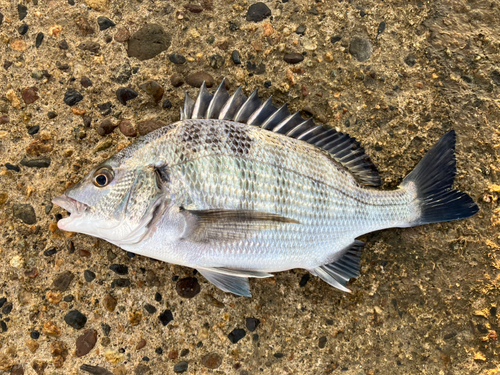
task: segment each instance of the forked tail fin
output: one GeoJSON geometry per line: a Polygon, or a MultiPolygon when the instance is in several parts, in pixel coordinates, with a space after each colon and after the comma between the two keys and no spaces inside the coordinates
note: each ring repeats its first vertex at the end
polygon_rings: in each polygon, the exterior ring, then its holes
{"type": "Polygon", "coordinates": [[[421,213],[421,217],[411,224],[412,226],[430,223],[441,222],[463,219],[472,216],[480,209],[468,194],[452,189],[452,185],[456,174],[456,164],[455,151],[456,135],[453,129],[444,135],[429,151],[410,174],[406,176],[402,183],[403,187],[414,184],[417,192],[417,198],[421,213]]]}

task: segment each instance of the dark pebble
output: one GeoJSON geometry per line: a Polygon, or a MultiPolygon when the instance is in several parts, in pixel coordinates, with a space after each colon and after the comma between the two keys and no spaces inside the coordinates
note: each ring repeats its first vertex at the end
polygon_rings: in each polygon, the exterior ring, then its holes
{"type": "Polygon", "coordinates": [[[22,364],[17,364],[13,366],[10,371],[10,375],[23,375],[25,374],[24,369],[22,364]]]}
{"type": "Polygon", "coordinates": [[[111,284],[112,289],[113,288],[116,287],[123,288],[128,287],[132,284],[131,283],[130,279],[126,278],[121,278],[117,279],[114,279],[111,284]]]}
{"type": "Polygon", "coordinates": [[[88,42],[84,42],[78,45],[78,48],[82,50],[91,52],[92,53],[96,54],[99,52],[100,48],[100,44],[96,42],[86,41],[88,42]]]}
{"type": "Polygon", "coordinates": [[[1,12],[0,14],[0,26],[2,25],[4,18],[4,16],[1,12]]]}
{"type": "Polygon", "coordinates": [[[165,326],[170,322],[173,320],[173,315],[171,311],[167,309],[162,313],[159,315],[159,319],[163,326],[165,326]]]}
{"type": "Polygon", "coordinates": [[[98,134],[102,136],[104,136],[113,132],[113,131],[118,125],[113,123],[111,119],[109,118],[107,118],[102,121],[97,129],[98,134]]]}
{"type": "Polygon", "coordinates": [[[27,88],[26,88],[21,91],[21,95],[23,99],[26,104],[31,104],[35,102],[35,101],[39,99],[38,92],[38,88],[34,87],[29,87],[27,88]]]}
{"type": "Polygon", "coordinates": [[[87,88],[91,86],[92,86],[92,81],[87,77],[85,76],[80,79],[80,85],[81,83],[82,87],[87,88]]]}
{"type": "Polygon", "coordinates": [[[128,42],[128,48],[127,52],[129,57],[135,57],[142,61],[150,59],[154,57],[169,47],[171,43],[171,36],[165,32],[161,26],[156,24],[148,24],[144,26],[131,36],[128,42]]]}
{"type": "Polygon", "coordinates": [[[149,304],[146,304],[145,303],[144,308],[148,313],[152,314],[156,313],[157,309],[153,305],[149,304]]]}
{"type": "Polygon", "coordinates": [[[156,292],[155,295],[154,299],[155,299],[156,302],[161,302],[162,300],[162,295],[160,293],[156,292]]]}
{"type": "Polygon", "coordinates": [[[332,44],[334,44],[342,40],[342,36],[338,35],[334,36],[330,39],[330,40],[332,44]]]}
{"type": "Polygon", "coordinates": [[[94,34],[95,30],[94,29],[86,18],[82,16],[79,16],[75,21],[76,25],[83,35],[87,35],[94,34]]]}
{"type": "Polygon", "coordinates": [[[97,105],[97,109],[98,108],[101,115],[105,116],[110,114],[113,106],[111,102],[105,102],[107,103],[102,103],[97,105]]]}
{"type": "Polygon", "coordinates": [[[11,312],[13,308],[13,304],[10,302],[9,302],[5,304],[2,309],[2,313],[5,315],[11,314],[9,313],[11,312]]]}
{"type": "Polygon", "coordinates": [[[22,24],[24,25],[21,25],[18,29],[19,34],[21,35],[25,35],[27,32],[29,28],[30,27],[26,24],[22,24]]]}
{"type": "Polygon", "coordinates": [[[70,271],[66,271],[62,273],[58,275],[57,275],[52,284],[52,289],[54,289],[58,291],[64,292],[68,290],[70,284],[74,278],[74,276],[70,271]]]}
{"type": "Polygon", "coordinates": [[[259,22],[271,16],[271,11],[267,5],[261,2],[257,2],[257,3],[251,5],[248,9],[246,16],[246,20],[250,22],[259,22]]]}
{"type": "Polygon", "coordinates": [[[299,283],[300,288],[301,287],[304,287],[310,279],[310,275],[311,274],[307,273],[303,275],[299,283]]]}
{"type": "Polygon", "coordinates": [[[177,282],[175,281],[179,280],[179,276],[176,275],[174,276],[170,279],[174,282],[177,282]]]}
{"type": "Polygon", "coordinates": [[[65,296],[63,299],[63,301],[69,303],[73,301],[74,300],[74,296],[70,294],[70,295],[65,296]]]}
{"type": "Polygon", "coordinates": [[[182,76],[180,75],[181,74],[175,73],[171,76],[170,81],[173,87],[179,87],[183,85],[184,84],[184,80],[182,76]]]}
{"type": "Polygon", "coordinates": [[[215,82],[213,77],[209,74],[205,72],[198,72],[189,75],[186,77],[186,81],[190,86],[199,88],[200,87],[204,81],[207,87],[209,88],[213,86],[215,82]]]}
{"type": "Polygon", "coordinates": [[[416,59],[414,55],[413,54],[409,54],[409,55],[405,57],[404,61],[409,67],[413,67],[416,63],[416,59]]]}
{"type": "Polygon", "coordinates": [[[239,341],[246,336],[246,331],[243,329],[239,329],[237,328],[228,334],[228,339],[229,339],[231,343],[235,344],[239,341]]]}
{"type": "Polygon", "coordinates": [[[175,64],[183,64],[186,62],[186,58],[181,54],[175,53],[168,55],[170,61],[175,64]]]}
{"type": "Polygon", "coordinates": [[[295,33],[299,35],[304,35],[306,30],[306,26],[305,25],[301,25],[296,29],[295,33]]]}
{"type": "Polygon", "coordinates": [[[87,317],[79,311],[77,310],[73,310],[69,312],[64,316],[64,321],[73,328],[78,330],[83,328],[85,325],[87,321],[87,317]]]}
{"type": "Polygon", "coordinates": [[[229,26],[229,30],[233,32],[239,30],[240,26],[238,22],[234,21],[228,21],[229,26]]]}
{"type": "Polygon", "coordinates": [[[92,122],[92,118],[88,116],[84,116],[83,118],[83,122],[85,127],[90,127],[92,122]]]}
{"type": "Polygon", "coordinates": [[[47,117],[50,119],[55,119],[53,118],[57,117],[57,113],[53,111],[49,111],[47,114],[47,117]]]}
{"type": "Polygon", "coordinates": [[[10,120],[9,116],[5,115],[1,115],[3,116],[0,116],[0,124],[6,124],[10,122],[10,120]]]}
{"type": "Polygon", "coordinates": [[[128,274],[128,266],[121,264],[113,264],[109,266],[109,269],[116,273],[120,275],[124,275],[128,274]]]}
{"type": "Polygon", "coordinates": [[[164,90],[156,81],[150,80],[141,84],[139,87],[143,90],[149,95],[153,97],[153,98],[156,104],[157,103],[162,99],[164,92],[164,90]]]}
{"type": "Polygon", "coordinates": [[[129,100],[135,99],[138,95],[138,93],[131,89],[126,87],[121,87],[123,88],[119,88],[116,92],[116,95],[118,99],[121,104],[126,105],[129,100]]]}
{"type": "Polygon", "coordinates": [[[35,47],[38,48],[40,47],[44,39],[44,34],[41,32],[39,32],[36,37],[35,43],[35,47]]]}
{"type": "Polygon", "coordinates": [[[323,336],[319,338],[318,343],[318,347],[321,349],[325,348],[327,341],[327,337],[325,336],[323,336]]]}
{"type": "Polygon", "coordinates": [[[100,30],[105,30],[116,25],[113,21],[106,17],[102,16],[101,16],[97,18],[97,20],[100,30]]]}
{"type": "Polygon", "coordinates": [[[6,60],[5,59],[3,66],[5,70],[7,70],[11,67],[9,66],[12,66],[13,62],[6,60]]]}
{"type": "Polygon", "coordinates": [[[496,70],[494,70],[491,74],[491,78],[496,85],[500,86],[500,72],[496,70]]]}
{"type": "Polygon", "coordinates": [[[202,358],[201,362],[204,367],[211,369],[215,369],[219,367],[222,363],[222,359],[221,356],[216,353],[209,353],[202,358]]]}
{"type": "Polygon", "coordinates": [[[265,81],[264,83],[264,87],[266,88],[270,88],[272,86],[272,82],[270,81],[265,81]]]}
{"type": "Polygon", "coordinates": [[[287,53],[286,55],[285,53],[283,60],[288,63],[291,64],[296,64],[301,62],[304,60],[304,56],[302,54],[298,53],[287,53]]]}
{"type": "Polygon", "coordinates": [[[37,221],[35,211],[33,207],[29,204],[15,204],[12,206],[13,212],[13,216],[19,219],[25,223],[31,225],[36,223],[37,221]]]}
{"type": "Polygon", "coordinates": [[[75,4],[75,1],[73,0],[68,0],[68,4],[72,6],[76,5],[75,4]]]}
{"type": "Polygon", "coordinates": [[[368,39],[359,37],[355,35],[351,40],[349,48],[349,53],[354,57],[360,62],[364,62],[368,60],[371,56],[372,52],[372,47],[371,43],[368,39]]]}
{"type": "Polygon", "coordinates": [[[7,298],[3,297],[1,298],[0,299],[0,308],[2,308],[7,301],[7,298]]]}
{"type": "Polygon", "coordinates": [[[111,326],[110,326],[106,323],[101,323],[101,327],[103,331],[103,333],[105,336],[109,336],[111,330],[111,326]]]}
{"type": "Polygon", "coordinates": [[[210,66],[214,69],[218,69],[222,67],[224,65],[225,61],[223,57],[221,55],[217,54],[212,54],[214,55],[210,56],[210,66]]]}
{"type": "Polygon", "coordinates": [[[159,347],[155,349],[155,353],[159,355],[163,354],[163,349],[160,347],[159,347]]]}
{"type": "Polygon", "coordinates": [[[65,94],[64,97],[64,101],[68,106],[72,106],[83,100],[83,95],[81,94],[77,91],[73,89],[68,89],[65,94]]]}
{"type": "Polygon", "coordinates": [[[169,99],[165,99],[162,104],[162,108],[165,109],[171,109],[173,106],[170,100],[169,99]]]}
{"type": "Polygon", "coordinates": [[[132,125],[131,121],[127,120],[122,120],[119,124],[119,129],[122,134],[128,137],[135,137],[137,136],[137,132],[133,125],[132,125]]]}
{"type": "Polygon", "coordinates": [[[192,277],[188,277],[179,280],[176,285],[176,290],[178,294],[178,295],[184,298],[192,298],[196,296],[200,291],[201,289],[199,284],[197,278],[192,277]]]}
{"type": "Polygon", "coordinates": [[[150,373],[151,368],[143,364],[140,364],[136,366],[134,370],[134,375],[143,375],[150,374],[150,373]]]}
{"type": "Polygon", "coordinates": [[[367,14],[363,9],[362,11],[361,9],[360,14],[361,17],[365,17],[367,14]]]}
{"type": "Polygon", "coordinates": [[[63,40],[58,43],[58,48],[62,50],[68,50],[69,48],[69,47],[66,40],[63,40]]]}
{"type": "Polygon", "coordinates": [[[185,4],[184,7],[186,9],[192,13],[200,13],[203,11],[203,7],[199,5],[193,4],[185,4]]]}
{"type": "Polygon", "coordinates": [[[136,127],[138,132],[141,136],[145,135],[149,133],[166,125],[167,124],[163,122],[158,120],[150,119],[151,120],[146,120],[138,122],[136,127]]]}
{"type": "Polygon", "coordinates": [[[56,254],[57,253],[57,249],[53,247],[52,248],[45,250],[44,253],[45,256],[52,256],[56,254]]]}
{"type": "Polygon", "coordinates": [[[309,13],[313,15],[318,15],[319,13],[316,7],[311,7],[308,12],[309,13]]]}
{"type": "Polygon", "coordinates": [[[129,30],[123,27],[118,29],[114,36],[115,41],[120,42],[118,43],[123,43],[129,40],[130,36],[129,30]]]}
{"type": "Polygon", "coordinates": [[[34,330],[30,332],[30,337],[33,339],[37,340],[40,336],[40,335],[39,331],[35,330],[34,330]]]}
{"type": "Polygon", "coordinates": [[[124,84],[129,80],[133,73],[131,65],[127,61],[126,63],[119,66],[115,69],[114,68],[113,74],[110,78],[117,83],[124,84]]]}
{"type": "Polygon", "coordinates": [[[177,363],[174,367],[174,372],[177,373],[182,373],[188,370],[188,362],[184,361],[177,363]]]}
{"type": "Polygon", "coordinates": [[[92,271],[90,270],[85,270],[84,273],[84,278],[87,282],[91,282],[96,278],[96,274],[92,271]]]}
{"type": "Polygon", "coordinates": [[[284,354],[280,352],[276,352],[278,353],[273,354],[274,357],[278,359],[283,358],[284,354]]]}
{"type": "Polygon", "coordinates": [[[255,318],[246,318],[246,325],[247,329],[251,332],[255,331],[259,324],[260,324],[260,320],[255,318]]]}
{"type": "Polygon", "coordinates": [[[327,319],[326,322],[327,325],[333,325],[334,323],[335,322],[331,319],[327,319]]]}
{"type": "Polygon", "coordinates": [[[94,347],[97,341],[97,331],[94,329],[89,329],[84,332],[84,334],[77,338],[76,343],[76,357],[81,357],[89,353],[94,347]]]}
{"type": "Polygon", "coordinates": [[[189,349],[183,349],[180,354],[181,357],[187,356],[189,353],[190,352],[189,349]]]}
{"type": "Polygon", "coordinates": [[[84,371],[92,375],[113,375],[113,373],[104,368],[99,366],[95,366],[87,364],[82,364],[84,365],[80,366],[80,370],[84,371]]]}
{"type": "Polygon", "coordinates": [[[457,334],[457,332],[455,331],[444,335],[444,339],[447,340],[448,340],[456,336],[457,334]]]}
{"type": "Polygon", "coordinates": [[[235,50],[234,49],[231,55],[231,56],[233,63],[237,65],[241,64],[241,60],[240,56],[239,51],[235,50]]]}
{"type": "Polygon", "coordinates": [[[56,63],[56,64],[59,70],[64,71],[65,71],[65,72],[70,70],[70,66],[67,64],[62,64],[61,66],[59,62],[56,63]]]}
{"type": "Polygon", "coordinates": [[[497,313],[497,307],[493,306],[490,309],[490,315],[495,318],[497,313]]]}
{"type": "Polygon", "coordinates": [[[12,163],[5,163],[5,166],[7,170],[11,170],[16,172],[20,172],[20,170],[19,166],[11,164],[12,163]]]}
{"type": "Polygon", "coordinates": [[[50,166],[51,162],[51,160],[47,157],[38,157],[40,158],[29,159],[23,158],[20,163],[21,165],[32,168],[46,168],[50,166]]]}
{"type": "Polygon", "coordinates": [[[4,320],[0,321],[0,327],[2,332],[7,332],[8,330],[8,328],[5,322],[3,321],[4,320]]]}
{"type": "Polygon", "coordinates": [[[386,23],[383,21],[379,24],[377,32],[377,36],[384,32],[386,27],[386,23]]]}
{"type": "Polygon", "coordinates": [[[23,20],[27,15],[28,9],[25,5],[19,3],[17,7],[18,11],[19,20],[23,20]]]}
{"type": "Polygon", "coordinates": [[[148,361],[151,359],[149,357],[145,356],[141,359],[144,361],[148,361]]]}

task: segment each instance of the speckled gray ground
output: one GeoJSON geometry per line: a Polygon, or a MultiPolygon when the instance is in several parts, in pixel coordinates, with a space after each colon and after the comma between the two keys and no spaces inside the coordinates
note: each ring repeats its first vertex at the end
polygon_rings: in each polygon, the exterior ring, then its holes
{"type": "Polygon", "coordinates": [[[21,22],[17,1],[0,0],[0,168],[0,298],[4,298],[0,313],[0,373],[88,374],[79,368],[84,364],[96,366],[94,374],[169,374],[184,360],[190,374],[228,373],[245,374],[499,374],[498,315],[500,277],[499,198],[500,12],[498,1],[358,1],[267,1],[273,16],[257,23],[245,19],[251,1],[205,0],[187,8],[188,1],[86,0],[43,0],[19,1],[28,11],[21,22]],[[173,88],[170,78],[175,72],[182,77],[201,71],[211,74],[217,83],[226,76],[232,91],[241,84],[247,93],[258,87],[262,97],[273,95],[276,104],[289,102],[292,109],[306,108],[320,122],[328,123],[359,139],[380,170],[386,188],[395,187],[429,147],[448,129],[457,130],[458,188],[471,194],[482,210],[473,219],[408,229],[394,229],[367,235],[361,277],[352,283],[353,294],[343,294],[313,277],[302,287],[298,285],[306,271],[298,270],[281,273],[271,280],[252,280],[253,298],[238,298],[214,288],[197,274],[202,291],[191,300],[179,297],[174,279],[192,276],[194,271],[136,256],[132,258],[108,243],[82,235],[69,236],[56,229],[56,214],[65,213],[48,202],[92,167],[132,141],[118,130],[101,137],[96,129],[108,115],[115,124],[126,119],[136,126],[144,119],[176,120],[185,90],[196,92],[186,84],[173,88]],[[144,62],[127,55],[127,43],[112,39],[122,27],[133,34],[146,24],[158,23],[172,38],[167,50],[144,62]],[[373,49],[362,64],[349,51],[354,36],[369,40],[373,49]],[[97,342],[87,355],[76,356],[76,341],[87,330],[97,331],[97,342]],[[138,86],[151,78],[162,86],[166,93],[158,104],[138,86]],[[87,317],[85,327],[77,331],[63,320],[69,310],[78,310],[87,317]],[[125,106],[119,103],[114,92],[120,87],[130,87],[140,94],[125,106]],[[82,93],[83,99],[71,108],[62,99],[69,88],[82,93]],[[51,159],[49,168],[31,168],[20,163],[38,157],[51,159]],[[292,66],[283,60],[285,53],[306,52],[303,62],[292,66]],[[234,328],[244,329],[247,335],[234,345],[227,336],[234,328]],[[97,17],[109,17],[117,25],[99,32],[97,17]],[[67,271],[75,276],[67,286],[52,282],[67,271]],[[128,265],[128,274],[120,276],[109,269],[110,264],[128,265]],[[172,53],[182,54],[188,61],[177,66],[167,58],[172,53]],[[261,320],[254,333],[249,331],[244,321],[249,317],[261,320]],[[174,318],[165,327],[157,316],[168,309],[174,318]],[[103,115],[97,105],[110,101],[111,114],[103,115]],[[111,286],[116,278],[129,278],[130,286],[111,286]],[[242,65],[233,64],[231,51],[239,50],[242,65]],[[211,364],[218,369],[208,369],[203,358],[213,352],[211,364]],[[83,271],[95,272],[96,278],[88,283],[83,271]],[[88,89],[82,86],[83,76],[93,83],[88,89]],[[39,33],[45,34],[37,49],[35,42],[39,33]],[[147,303],[157,308],[152,314],[144,307],[147,303]],[[92,119],[91,127],[84,126],[84,116],[92,119]],[[155,301],[155,293],[161,293],[162,301],[155,301]],[[118,304],[111,313],[112,297],[118,304]],[[294,32],[303,24],[303,35],[294,32]],[[36,217],[24,205],[33,206],[36,217]],[[59,48],[64,39],[69,49],[59,48]],[[143,338],[146,346],[136,349],[143,338]]]}

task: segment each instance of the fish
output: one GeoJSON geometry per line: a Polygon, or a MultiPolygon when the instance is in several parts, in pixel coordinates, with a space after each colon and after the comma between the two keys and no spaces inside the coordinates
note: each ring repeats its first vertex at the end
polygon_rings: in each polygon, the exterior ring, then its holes
{"type": "Polygon", "coordinates": [[[127,251],[173,264],[194,268],[216,287],[239,296],[251,297],[249,278],[268,278],[277,272],[303,268],[341,291],[349,292],[348,283],[360,275],[360,263],[364,244],[358,237],[378,230],[398,227],[402,228],[468,218],[478,212],[478,206],[468,194],[452,188],[456,173],[456,133],[452,130],[444,134],[395,190],[382,190],[380,174],[357,140],[331,127],[315,124],[312,118],[304,119],[299,112],[291,113],[286,104],[278,108],[272,102],[272,97],[262,102],[256,89],[247,97],[240,87],[230,96],[223,81],[212,95],[203,83],[195,100],[186,93],[179,120],[146,135],[93,168],[81,181],[52,201],[71,214],[57,222],[61,230],[81,233],[103,239],[127,251]]]}

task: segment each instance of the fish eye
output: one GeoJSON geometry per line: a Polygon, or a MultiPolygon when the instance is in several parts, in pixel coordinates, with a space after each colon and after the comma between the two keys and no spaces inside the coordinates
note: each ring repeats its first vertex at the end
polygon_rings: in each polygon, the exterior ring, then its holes
{"type": "Polygon", "coordinates": [[[106,167],[103,167],[96,171],[94,174],[93,182],[95,186],[100,187],[104,187],[108,185],[113,179],[114,175],[112,170],[106,167]]]}

